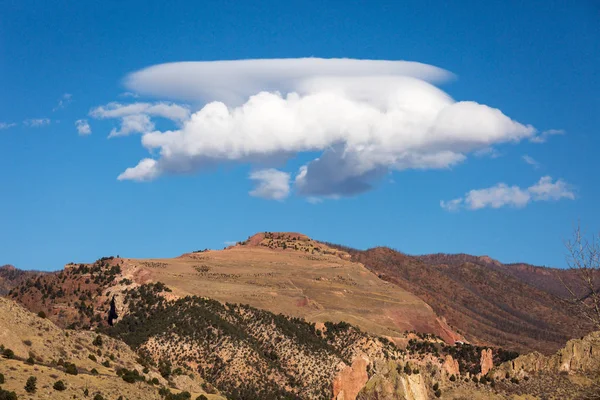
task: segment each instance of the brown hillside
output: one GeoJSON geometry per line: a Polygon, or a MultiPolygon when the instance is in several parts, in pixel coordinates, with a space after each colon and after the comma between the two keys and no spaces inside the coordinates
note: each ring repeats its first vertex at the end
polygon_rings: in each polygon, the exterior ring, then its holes
{"type": "Polygon", "coordinates": [[[0,266],[0,296],[4,296],[14,287],[32,277],[42,275],[44,274],[44,272],[34,271],[25,271],[18,269],[11,265],[0,266]]]}
{"type": "Polygon", "coordinates": [[[578,319],[568,303],[547,292],[527,284],[510,275],[489,266],[499,263],[478,257],[463,255],[452,257],[445,255],[436,255],[421,257],[412,257],[387,248],[375,248],[364,251],[346,249],[352,256],[352,260],[360,262],[382,278],[418,295],[453,326],[457,327],[469,340],[478,343],[487,343],[514,349],[523,352],[535,350],[545,353],[556,351],[570,338],[580,336],[591,329],[578,319]]]}
{"type": "MultiPolygon", "coordinates": [[[[475,256],[464,254],[445,254],[439,253],[428,255],[418,256],[414,257],[430,265],[441,265],[443,264],[456,266],[468,262],[479,265],[484,266],[513,277],[522,282],[541,290],[562,298],[570,298],[570,294],[565,287],[565,283],[580,297],[584,297],[590,290],[582,286],[575,270],[544,267],[521,263],[504,264],[487,256],[475,256]]],[[[598,280],[600,285],[600,273],[598,273],[598,280]]]]}
{"type": "MultiPolygon", "coordinates": [[[[107,336],[88,331],[63,330],[47,319],[41,318],[25,309],[13,301],[0,297],[0,348],[3,355],[0,359],[0,374],[4,375],[5,382],[0,385],[4,390],[16,392],[18,398],[53,399],[62,399],[85,398],[84,390],[88,390],[88,399],[100,394],[106,399],[116,399],[120,396],[131,399],[162,399],[158,392],[160,386],[168,384],[156,368],[151,366],[144,372],[144,366],[139,364],[137,355],[124,343],[107,336]],[[144,382],[128,383],[116,373],[121,368],[135,370],[146,379],[156,378],[159,384],[155,385],[144,382]],[[24,389],[25,383],[30,375],[37,378],[37,391],[33,394],[27,394],[24,389]],[[64,391],[55,390],[52,385],[59,380],[63,381],[66,387],[64,391]],[[77,374],[67,373],[69,363],[75,366],[77,374]],[[9,349],[14,353],[14,357],[7,357],[5,352],[9,349]],[[33,363],[27,361],[30,356],[33,363]],[[96,337],[102,338],[100,343],[96,337]]],[[[222,398],[217,396],[209,396],[214,400],[222,398]]],[[[195,395],[205,393],[200,389],[195,395]]]]}

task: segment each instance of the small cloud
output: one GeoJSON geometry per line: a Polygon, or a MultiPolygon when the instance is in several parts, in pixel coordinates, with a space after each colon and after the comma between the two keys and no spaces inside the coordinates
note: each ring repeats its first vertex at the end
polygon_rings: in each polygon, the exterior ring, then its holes
{"type": "Polygon", "coordinates": [[[306,198],[306,201],[311,204],[318,204],[322,202],[323,200],[323,199],[319,197],[315,197],[311,196],[306,198]]]}
{"type": "Polygon", "coordinates": [[[187,107],[173,103],[162,102],[150,103],[138,103],[124,104],[113,102],[106,105],[97,107],[91,110],[89,114],[92,118],[101,119],[109,119],[113,118],[121,120],[121,127],[110,132],[109,137],[126,136],[135,133],[147,133],[153,131],[155,126],[150,117],[159,117],[169,119],[179,124],[188,119],[190,115],[190,111],[187,107]]]}
{"type": "Polygon", "coordinates": [[[12,123],[0,122],[0,130],[8,129],[17,125],[16,123],[12,123]]]}
{"type": "Polygon", "coordinates": [[[279,171],[275,169],[266,169],[252,172],[249,177],[252,180],[257,182],[255,189],[249,192],[251,196],[275,200],[283,200],[289,195],[290,189],[290,174],[285,172],[279,171]]]}
{"type": "Polygon", "coordinates": [[[119,97],[126,98],[138,98],[139,96],[138,94],[131,92],[126,92],[119,94],[119,97]]]}
{"type": "Polygon", "coordinates": [[[57,105],[52,111],[54,112],[58,110],[63,109],[71,102],[72,98],[72,94],[68,93],[65,93],[59,100],[57,105]]]}
{"type": "Polygon", "coordinates": [[[499,157],[502,155],[499,151],[492,147],[487,147],[482,149],[481,149],[474,152],[474,156],[481,158],[486,157],[494,159],[499,157]]]}
{"type": "Polygon", "coordinates": [[[538,201],[557,201],[564,198],[574,200],[575,195],[571,188],[571,186],[561,179],[555,181],[549,176],[544,176],[535,184],[527,188],[523,189],[515,185],[511,186],[501,183],[489,188],[473,190],[469,191],[463,198],[459,198],[445,202],[441,201],[440,206],[449,211],[457,211],[461,208],[465,208],[471,210],[477,210],[485,208],[501,208],[507,206],[517,208],[522,208],[531,202],[538,201]]]}
{"type": "Polygon", "coordinates": [[[448,201],[445,201],[441,200],[440,202],[440,206],[444,209],[448,211],[457,211],[460,207],[463,201],[462,197],[448,201]]]}
{"type": "Polygon", "coordinates": [[[523,161],[532,166],[536,169],[540,168],[540,163],[528,155],[523,155],[522,157],[523,161]]]}
{"type": "Polygon", "coordinates": [[[134,167],[128,168],[116,178],[119,180],[123,180],[146,181],[151,180],[159,176],[159,172],[157,166],[157,161],[153,159],[146,158],[141,161],[134,167]]]}
{"type": "Polygon", "coordinates": [[[529,140],[533,143],[545,143],[547,140],[549,136],[558,135],[563,135],[567,132],[561,129],[551,129],[549,130],[543,131],[540,135],[531,137],[529,140]]]}
{"type": "Polygon", "coordinates": [[[224,244],[227,246],[233,246],[237,244],[237,242],[233,241],[224,241],[224,244]]]}
{"type": "Polygon", "coordinates": [[[37,119],[28,119],[23,121],[24,125],[28,126],[29,127],[41,127],[49,125],[51,122],[51,120],[47,118],[39,118],[37,119]]]}
{"type": "Polygon", "coordinates": [[[87,120],[85,119],[80,119],[75,122],[75,125],[79,135],[83,136],[91,134],[91,128],[87,120]]]}

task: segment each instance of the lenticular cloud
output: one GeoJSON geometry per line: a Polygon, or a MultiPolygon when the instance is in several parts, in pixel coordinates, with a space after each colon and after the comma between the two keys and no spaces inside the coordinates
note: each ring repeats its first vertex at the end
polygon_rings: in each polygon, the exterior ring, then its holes
{"type": "MultiPolygon", "coordinates": [[[[291,59],[175,63],[158,65],[130,74],[125,81],[129,90],[166,99],[202,104],[177,130],[144,132],[142,145],[158,157],[141,160],[138,165],[127,169],[118,179],[149,180],[161,175],[195,171],[218,164],[235,162],[252,164],[266,160],[286,158],[304,152],[321,152],[320,156],[297,170],[292,179],[296,193],[312,198],[354,195],[369,190],[383,176],[391,170],[448,168],[463,161],[469,153],[506,142],[515,142],[535,136],[535,128],[512,120],[497,109],[471,101],[456,101],[434,85],[452,77],[450,73],[436,67],[413,62],[307,58],[291,59]]],[[[263,176],[281,176],[271,171],[263,176]]]]}

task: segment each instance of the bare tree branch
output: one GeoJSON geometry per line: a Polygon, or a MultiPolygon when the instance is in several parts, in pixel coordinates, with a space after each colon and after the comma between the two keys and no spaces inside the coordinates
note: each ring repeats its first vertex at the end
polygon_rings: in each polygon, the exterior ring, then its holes
{"type": "Polygon", "coordinates": [[[579,224],[574,231],[572,239],[565,242],[565,246],[568,252],[566,259],[569,269],[573,271],[576,278],[575,283],[568,282],[559,275],[558,277],[569,293],[571,302],[577,306],[581,313],[582,317],[592,323],[596,329],[600,329],[600,235],[592,237],[589,241],[582,232],[579,224]]]}

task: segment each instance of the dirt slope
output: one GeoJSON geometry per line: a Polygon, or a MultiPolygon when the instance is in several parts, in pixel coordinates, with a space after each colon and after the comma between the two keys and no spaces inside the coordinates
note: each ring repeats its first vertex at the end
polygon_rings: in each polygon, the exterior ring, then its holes
{"type": "Polygon", "coordinates": [[[375,248],[364,251],[348,249],[354,261],[360,262],[382,278],[416,294],[433,307],[437,314],[446,318],[448,323],[460,330],[468,340],[478,343],[487,343],[524,352],[535,350],[548,354],[555,351],[571,338],[581,336],[592,329],[577,318],[570,305],[554,295],[530,285],[498,269],[498,265],[491,260],[465,255],[453,258],[446,255],[437,255],[421,257],[412,257],[387,248],[375,248]]]}
{"type": "Polygon", "coordinates": [[[246,304],[273,312],[304,318],[311,322],[340,321],[348,322],[376,335],[402,336],[405,330],[433,333],[451,342],[460,337],[439,320],[434,312],[423,300],[404,289],[383,281],[360,264],[346,260],[349,256],[298,234],[276,234],[280,239],[266,239],[259,233],[241,244],[221,251],[211,251],[186,254],[175,259],[124,259],[122,265],[124,276],[129,276],[138,283],[157,281],[165,283],[178,296],[193,295],[204,296],[224,302],[246,304]]]}

